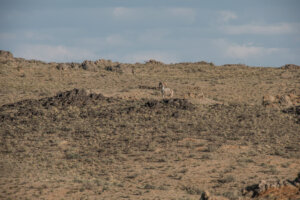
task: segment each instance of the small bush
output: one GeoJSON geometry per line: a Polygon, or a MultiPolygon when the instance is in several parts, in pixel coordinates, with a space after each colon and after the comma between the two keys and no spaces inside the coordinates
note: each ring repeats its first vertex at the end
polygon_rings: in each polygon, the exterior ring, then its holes
{"type": "Polygon", "coordinates": [[[222,183],[229,183],[235,181],[235,178],[231,175],[229,175],[223,178],[217,180],[219,181],[217,182],[222,183]]]}
{"type": "Polygon", "coordinates": [[[80,155],[76,153],[66,153],[66,156],[65,154],[66,159],[76,159],[80,158],[80,155]]]}
{"type": "Polygon", "coordinates": [[[188,194],[193,195],[199,195],[203,193],[203,190],[200,189],[193,186],[183,186],[182,189],[183,190],[187,192],[188,194]]]}
{"type": "Polygon", "coordinates": [[[152,185],[148,184],[147,183],[144,187],[144,189],[155,189],[156,187],[152,185]]]}

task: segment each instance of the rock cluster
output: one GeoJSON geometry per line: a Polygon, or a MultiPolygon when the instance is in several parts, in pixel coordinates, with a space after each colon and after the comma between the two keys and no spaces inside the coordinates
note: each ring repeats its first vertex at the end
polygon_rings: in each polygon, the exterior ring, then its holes
{"type": "Polygon", "coordinates": [[[14,58],[12,53],[8,51],[0,50],[0,58],[7,59],[13,59],[14,58]]]}
{"type": "Polygon", "coordinates": [[[192,110],[194,109],[194,105],[187,100],[185,99],[180,99],[176,98],[174,99],[164,99],[159,101],[157,100],[150,100],[145,103],[144,106],[153,109],[159,109],[165,107],[173,107],[177,109],[188,110],[192,110]]]}
{"type": "Polygon", "coordinates": [[[189,92],[183,96],[185,97],[183,98],[204,98],[204,96],[203,92],[197,93],[193,92],[189,92]]]}
{"type": "Polygon", "coordinates": [[[300,69],[300,66],[299,65],[291,64],[287,64],[283,66],[282,65],[281,69],[300,69]]]}
{"type": "Polygon", "coordinates": [[[153,59],[151,59],[147,61],[146,64],[160,65],[164,65],[164,63],[153,59]]]}
{"type": "Polygon", "coordinates": [[[300,173],[297,174],[299,175],[295,178],[296,179],[291,181],[289,180],[279,180],[267,181],[263,180],[256,184],[246,187],[242,192],[243,195],[247,197],[254,198],[261,198],[266,196],[272,194],[272,196],[276,196],[280,199],[284,199],[286,197],[290,198],[291,197],[292,199],[296,197],[297,199],[300,198],[300,193],[298,192],[300,189],[300,173]]]}
{"type": "Polygon", "coordinates": [[[91,61],[85,60],[80,66],[82,69],[90,71],[97,71],[98,69],[98,68],[95,62],[91,61]]]}
{"type": "Polygon", "coordinates": [[[66,106],[70,105],[77,106],[81,106],[92,103],[96,100],[102,100],[106,98],[101,94],[99,94],[89,93],[89,91],[84,89],[75,89],[77,88],[74,89],[69,91],[58,93],[56,96],[52,97],[46,98],[39,100],[42,104],[42,105],[46,107],[53,106],[66,106]]]}
{"type": "Polygon", "coordinates": [[[262,105],[268,107],[280,109],[283,108],[288,108],[288,107],[300,105],[300,91],[293,90],[283,95],[277,95],[275,96],[271,95],[267,95],[263,96],[262,105]]]}
{"type": "Polygon", "coordinates": [[[121,68],[121,64],[117,62],[113,62],[109,60],[99,59],[100,60],[92,61],[86,60],[81,63],[58,63],[57,62],[56,67],[58,70],[77,69],[83,69],[89,71],[94,71],[96,72],[102,69],[109,71],[111,71],[122,72],[121,68]]]}

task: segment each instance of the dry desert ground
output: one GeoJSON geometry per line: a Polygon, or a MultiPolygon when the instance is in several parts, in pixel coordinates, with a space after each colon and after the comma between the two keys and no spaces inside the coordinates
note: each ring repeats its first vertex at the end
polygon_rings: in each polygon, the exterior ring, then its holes
{"type": "Polygon", "coordinates": [[[142,63],[129,64],[114,62],[108,60],[86,61],[79,63],[50,63],[13,57],[9,52],[1,51],[0,56],[0,199],[161,199],[179,200],[220,199],[300,199],[300,67],[295,65],[286,65],[280,68],[264,67],[252,67],[240,64],[218,66],[206,62],[166,64],[153,60],[142,63]],[[162,81],[174,91],[174,96],[163,98],[157,84],[162,81]]]}

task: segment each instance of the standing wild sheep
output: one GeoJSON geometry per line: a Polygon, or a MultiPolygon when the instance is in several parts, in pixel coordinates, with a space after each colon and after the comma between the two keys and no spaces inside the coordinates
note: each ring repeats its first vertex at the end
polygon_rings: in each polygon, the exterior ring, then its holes
{"type": "Polygon", "coordinates": [[[166,96],[173,97],[173,93],[174,93],[172,89],[168,88],[167,87],[166,83],[162,82],[159,82],[159,87],[161,90],[161,92],[164,99],[165,97],[166,96]]]}

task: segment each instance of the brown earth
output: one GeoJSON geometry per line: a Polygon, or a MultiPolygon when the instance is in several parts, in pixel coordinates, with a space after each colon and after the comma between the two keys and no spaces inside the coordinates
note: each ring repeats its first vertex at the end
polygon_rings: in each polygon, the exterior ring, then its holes
{"type": "Polygon", "coordinates": [[[247,187],[243,192],[243,194],[253,198],[254,197],[256,197],[260,199],[283,199],[287,200],[292,199],[299,199],[300,191],[300,173],[298,173],[298,176],[293,180],[277,180],[269,181],[261,180],[259,184],[255,184],[247,187]]]}
{"type": "Polygon", "coordinates": [[[299,199],[299,176],[295,179],[300,171],[300,135],[299,104],[300,72],[299,68],[268,68],[239,65],[216,66],[207,62],[167,64],[152,60],[145,63],[127,64],[101,60],[78,63],[50,63],[13,57],[12,54],[2,51],[0,57],[0,199],[183,199],[284,199],[299,199]],[[173,99],[162,99],[158,86],[159,81],[165,81],[175,92],[173,99]]]}

